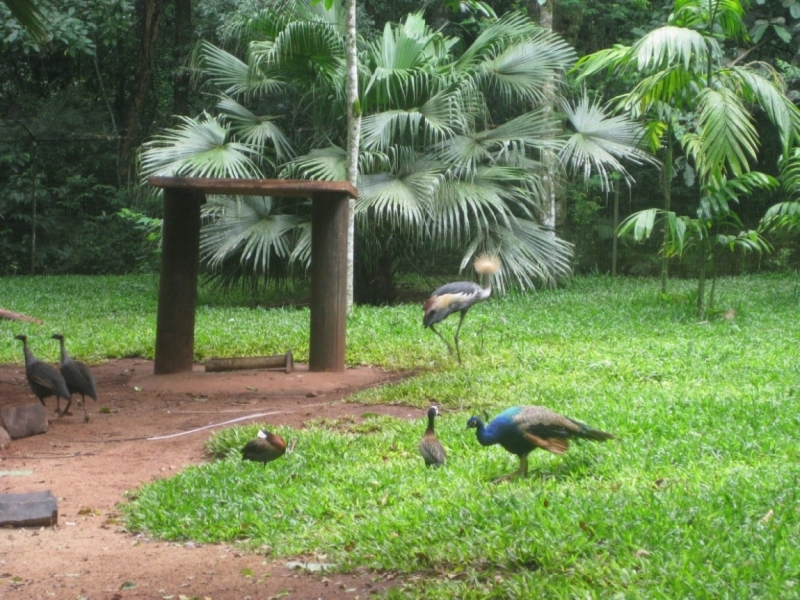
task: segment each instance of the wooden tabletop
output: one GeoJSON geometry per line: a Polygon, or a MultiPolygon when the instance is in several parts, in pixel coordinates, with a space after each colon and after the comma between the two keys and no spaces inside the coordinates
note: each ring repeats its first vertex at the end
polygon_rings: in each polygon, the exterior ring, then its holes
{"type": "Polygon", "coordinates": [[[147,179],[150,185],[161,188],[192,190],[203,192],[207,194],[230,195],[250,195],[296,197],[310,197],[318,194],[335,193],[345,193],[354,198],[358,198],[358,190],[347,181],[322,181],[300,180],[266,179],[203,178],[187,177],[158,177],[154,176],[147,179]]]}

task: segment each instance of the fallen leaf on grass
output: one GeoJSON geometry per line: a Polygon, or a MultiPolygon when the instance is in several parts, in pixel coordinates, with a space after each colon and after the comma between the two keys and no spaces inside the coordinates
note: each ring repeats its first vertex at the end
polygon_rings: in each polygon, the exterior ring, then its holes
{"type": "Polygon", "coordinates": [[[249,578],[254,576],[252,575],[254,575],[253,571],[249,568],[244,568],[240,570],[240,575],[242,575],[249,578]]]}
{"type": "Polygon", "coordinates": [[[760,518],[760,523],[765,523],[769,522],[774,515],[774,512],[771,508],[765,515],[760,518]]]}
{"type": "Polygon", "coordinates": [[[120,587],[121,590],[134,589],[136,586],[135,582],[125,581],[120,587]]]}

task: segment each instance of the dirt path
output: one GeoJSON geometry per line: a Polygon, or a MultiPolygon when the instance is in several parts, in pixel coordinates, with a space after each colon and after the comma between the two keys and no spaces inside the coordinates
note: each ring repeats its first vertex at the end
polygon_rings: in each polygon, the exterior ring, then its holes
{"type": "MultiPolygon", "coordinates": [[[[154,377],[151,361],[121,360],[94,368],[100,399],[97,405],[89,400],[90,423],[83,424],[83,410],[73,402],[72,416],[52,420],[48,433],[16,441],[0,453],[0,471],[33,471],[30,475],[0,477],[0,494],[50,490],[58,499],[59,525],[38,530],[0,529],[0,598],[86,600],[138,598],[211,598],[215,600],[287,598],[310,599],[366,598],[395,584],[388,576],[366,572],[346,576],[313,574],[285,567],[285,561],[268,561],[262,556],[238,551],[235,546],[182,544],[153,541],[122,531],[116,508],[127,490],[206,460],[201,447],[212,429],[157,441],[146,440],[258,413],[274,413],[251,421],[300,427],[309,418],[355,416],[367,411],[360,405],[343,403],[341,399],[359,389],[399,379],[402,375],[369,368],[349,369],[342,374],[309,373],[302,364],[292,375],[278,371],[206,373],[200,368],[189,374],[154,377]],[[108,407],[109,414],[99,413],[101,407],[108,407]]],[[[0,405],[16,405],[37,401],[29,390],[22,367],[0,366],[0,405]]],[[[395,406],[370,406],[368,411],[408,418],[422,418],[420,409],[395,406]]],[[[47,400],[49,413],[53,415],[55,401],[47,400]]]]}

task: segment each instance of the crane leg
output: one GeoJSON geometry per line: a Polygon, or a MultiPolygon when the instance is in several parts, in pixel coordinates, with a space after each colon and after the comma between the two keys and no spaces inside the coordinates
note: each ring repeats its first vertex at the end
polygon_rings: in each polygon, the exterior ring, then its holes
{"type": "Polygon", "coordinates": [[[460,350],[458,345],[459,335],[460,330],[467,312],[466,310],[462,310],[460,314],[460,320],[454,337],[456,350],[457,352],[457,356],[459,364],[461,364],[460,350]]]}
{"type": "Polygon", "coordinates": [[[446,345],[447,346],[450,353],[451,354],[453,353],[453,349],[452,347],[443,335],[437,330],[435,328],[433,324],[432,325],[431,323],[430,328],[437,336],[439,336],[446,345]]]}

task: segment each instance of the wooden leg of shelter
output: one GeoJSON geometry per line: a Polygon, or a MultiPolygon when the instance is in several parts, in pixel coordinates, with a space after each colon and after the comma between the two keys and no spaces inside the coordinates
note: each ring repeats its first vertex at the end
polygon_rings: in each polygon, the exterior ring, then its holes
{"type": "Polygon", "coordinates": [[[200,209],[206,198],[203,193],[191,190],[165,189],[162,248],[162,260],[159,289],[154,374],[166,374],[191,371],[193,366],[193,348],[199,260],[200,209]]]}
{"type": "Polygon", "coordinates": [[[349,196],[345,194],[317,193],[312,198],[312,232],[310,324],[310,343],[309,370],[314,371],[345,371],[345,361],[347,258],[347,236],[349,196]]]}

